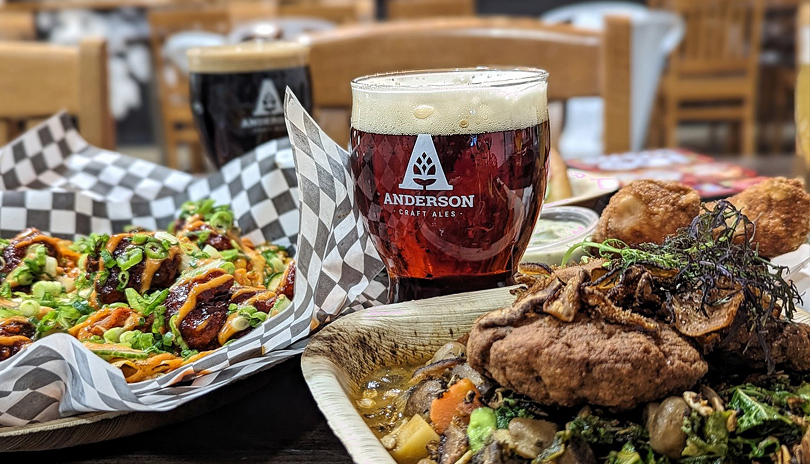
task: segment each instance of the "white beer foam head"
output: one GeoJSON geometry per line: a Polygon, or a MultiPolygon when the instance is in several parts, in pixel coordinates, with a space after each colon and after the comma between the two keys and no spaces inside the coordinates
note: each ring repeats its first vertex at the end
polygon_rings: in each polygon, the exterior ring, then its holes
{"type": "Polygon", "coordinates": [[[421,134],[444,135],[474,134],[522,129],[540,124],[548,119],[547,102],[547,72],[535,69],[480,69],[424,71],[375,75],[355,79],[352,83],[353,100],[351,126],[363,132],[392,135],[414,135],[421,134]]]}
{"type": "Polygon", "coordinates": [[[281,41],[271,42],[247,42],[233,45],[213,46],[192,48],[187,51],[190,71],[195,73],[216,74],[241,73],[307,66],[308,60],[309,48],[302,43],[281,41]]]}

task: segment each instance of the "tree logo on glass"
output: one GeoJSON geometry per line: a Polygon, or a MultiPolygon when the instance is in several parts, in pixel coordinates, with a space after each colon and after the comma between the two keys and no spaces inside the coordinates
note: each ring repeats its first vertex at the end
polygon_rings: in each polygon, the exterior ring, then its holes
{"type": "Polygon", "coordinates": [[[254,117],[268,116],[282,114],[283,112],[281,101],[273,81],[270,79],[264,79],[262,82],[261,88],[253,114],[254,117]]]}
{"type": "Polygon", "coordinates": [[[442,167],[434,144],[431,135],[427,134],[420,134],[417,138],[407,166],[404,179],[399,185],[399,189],[418,190],[429,190],[436,191],[453,190],[453,186],[448,183],[442,167]]]}

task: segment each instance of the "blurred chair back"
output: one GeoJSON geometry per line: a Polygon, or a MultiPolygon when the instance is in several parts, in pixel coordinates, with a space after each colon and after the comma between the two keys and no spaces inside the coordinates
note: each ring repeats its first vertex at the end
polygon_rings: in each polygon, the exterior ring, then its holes
{"type": "Polygon", "coordinates": [[[148,16],[150,27],[150,42],[159,94],[162,134],[166,163],[169,167],[178,168],[178,148],[182,145],[187,145],[191,159],[191,170],[196,172],[203,171],[202,147],[193,120],[189,99],[189,84],[187,74],[164,56],[164,46],[168,38],[174,34],[187,31],[204,31],[226,35],[231,27],[227,9],[216,7],[158,10],[150,11],[148,16]]]}
{"type": "Polygon", "coordinates": [[[365,10],[365,3],[358,1],[347,0],[342,2],[322,2],[318,3],[312,2],[286,4],[282,3],[279,7],[278,15],[282,17],[309,17],[323,19],[338,24],[348,24],[371,19],[365,10]]]}
{"type": "Polygon", "coordinates": [[[710,120],[733,121],[736,133],[738,126],[742,126],[740,149],[746,154],[753,155],[755,150],[755,130],[756,90],[764,7],[763,0],[669,0],[671,7],[683,17],[686,27],[684,38],[679,48],[671,55],[669,71],[665,82],[667,146],[677,146],[676,130],[678,122],[692,120],[710,120]],[[729,105],[722,106],[682,107],[687,104],[709,101],[729,101],[729,105]]]}
{"type": "Polygon", "coordinates": [[[681,45],[674,54],[671,64],[673,71],[681,75],[697,75],[731,73],[753,74],[758,66],[763,14],[763,0],[677,0],[674,4],[675,10],[684,18],[686,25],[685,35],[681,45]]]}
{"type": "Polygon", "coordinates": [[[604,145],[610,152],[627,151],[630,145],[630,44],[631,24],[628,18],[608,18],[604,32],[583,31],[566,25],[549,25],[533,19],[479,18],[440,19],[391,22],[349,27],[311,35],[310,66],[315,115],[326,132],[344,147],[349,138],[349,112],[352,103],[350,81],[361,75],[415,69],[490,66],[523,66],[540,67],[550,72],[549,100],[563,100],[577,96],[602,96],[605,101],[604,145]]]}
{"type": "Polygon", "coordinates": [[[36,39],[36,29],[34,13],[27,11],[8,11],[0,10],[0,40],[12,41],[13,40],[32,40],[36,39]]]}
{"type": "Polygon", "coordinates": [[[21,126],[27,128],[63,109],[77,118],[79,131],[83,138],[92,145],[107,149],[115,149],[115,126],[110,110],[108,88],[106,42],[101,39],[86,39],[77,46],[61,46],[32,42],[0,42],[0,62],[5,70],[0,73],[0,143],[5,143],[17,135],[21,126]]]}
{"type": "MultiPolygon", "coordinates": [[[[631,63],[632,139],[631,148],[634,152],[643,150],[661,79],[669,54],[679,45],[684,33],[685,26],[681,17],[672,11],[652,10],[643,5],[624,2],[589,2],[561,6],[548,11],[542,15],[541,20],[552,23],[564,23],[593,30],[602,30],[605,16],[626,16],[631,18],[632,28],[631,63]]],[[[597,156],[605,153],[600,140],[603,108],[601,99],[593,97],[571,99],[566,106],[566,123],[559,142],[562,155],[571,158],[597,156]]]]}
{"type": "Polygon", "coordinates": [[[279,13],[279,0],[231,0],[226,5],[232,25],[250,22],[264,19],[277,17],[279,13]]]}
{"type": "Polygon", "coordinates": [[[475,0],[389,0],[386,6],[388,19],[392,20],[440,17],[471,16],[475,16],[475,0]]]}
{"type": "Polygon", "coordinates": [[[227,3],[228,14],[233,25],[243,24],[260,20],[283,17],[314,18],[328,21],[337,24],[355,23],[363,19],[363,2],[347,0],[335,3],[306,2],[300,3],[281,3],[277,0],[232,0],[227,3]]]}

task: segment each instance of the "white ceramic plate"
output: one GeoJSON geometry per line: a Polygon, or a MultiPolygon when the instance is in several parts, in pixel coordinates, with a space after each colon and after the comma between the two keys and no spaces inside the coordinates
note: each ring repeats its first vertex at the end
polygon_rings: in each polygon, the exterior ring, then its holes
{"type": "Polygon", "coordinates": [[[568,176],[572,191],[572,197],[545,204],[544,206],[578,206],[593,207],[599,198],[617,191],[620,185],[617,179],[613,177],[597,176],[587,172],[572,169],[568,169],[568,176]]]}

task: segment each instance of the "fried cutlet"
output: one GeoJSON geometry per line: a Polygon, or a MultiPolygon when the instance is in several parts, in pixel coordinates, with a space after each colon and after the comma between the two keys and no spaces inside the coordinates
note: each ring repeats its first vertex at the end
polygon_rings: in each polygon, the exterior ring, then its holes
{"type": "Polygon", "coordinates": [[[541,315],[525,325],[514,327],[486,327],[477,323],[473,328],[468,341],[467,352],[470,365],[502,385],[544,404],[569,407],[585,404],[597,405],[616,410],[625,410],[692,387],[708,371],[708,366],[696,349],[672,329],[665,327],[654,333],[648,333],[598,319],[581,316],[569,324],[547,315],[541,315]]]}

